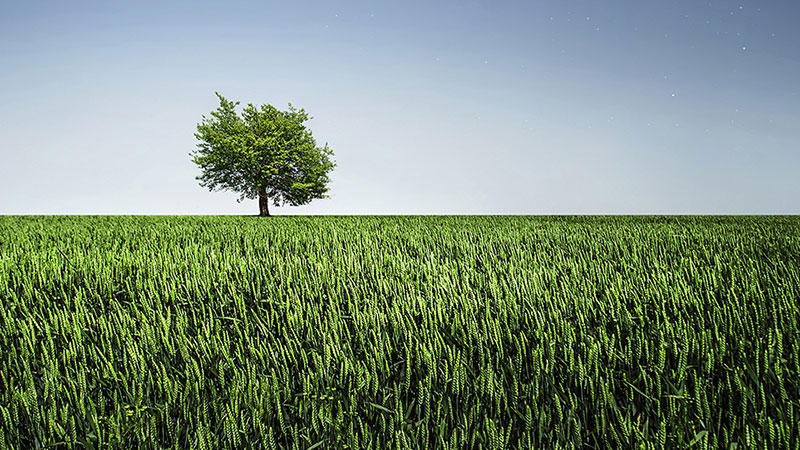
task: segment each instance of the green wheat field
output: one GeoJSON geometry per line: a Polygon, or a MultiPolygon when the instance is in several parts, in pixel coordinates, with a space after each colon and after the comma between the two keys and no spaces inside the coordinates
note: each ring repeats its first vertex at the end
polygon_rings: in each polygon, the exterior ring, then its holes
{"type": "Polygon", "coordinates": [[[800,217],[275,217],[38,217],[0,216],[0,448],[226,448],[353,449],[706,448],[800,449],[800,217]]]}

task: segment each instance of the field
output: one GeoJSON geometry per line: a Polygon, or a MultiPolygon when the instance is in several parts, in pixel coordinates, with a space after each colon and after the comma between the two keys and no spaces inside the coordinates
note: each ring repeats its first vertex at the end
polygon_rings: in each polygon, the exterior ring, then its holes
{"type": "Polygon", "coordinates": [[[799,448],[800,434],[800,217],[327,217],[6,217],[0,217],[0,447],[5,448],[69,447],[160,448],[444,448],[799,448]]]}

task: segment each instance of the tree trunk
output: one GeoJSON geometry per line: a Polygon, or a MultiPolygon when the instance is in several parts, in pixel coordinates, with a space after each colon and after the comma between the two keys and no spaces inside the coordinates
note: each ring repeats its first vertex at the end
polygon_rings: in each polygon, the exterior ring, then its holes
{"type": "Polygon", "coordinates": [[[268,217],[270,216],[268,204],[268,197],[265,189],[259,189],[258,193],[259,195],[259,216],[264,217],[268,217]]]}

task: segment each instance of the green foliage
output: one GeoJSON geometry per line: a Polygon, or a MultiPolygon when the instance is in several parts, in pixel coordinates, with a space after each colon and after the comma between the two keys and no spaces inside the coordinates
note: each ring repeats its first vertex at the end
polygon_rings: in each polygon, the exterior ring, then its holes
{"type": "Polygon", "coordinates": [[[333,154],[329,146],[318,147],[310,130],[303,124],[311,118],[303,109],[296,109],[290,103],[288,111],[281,111],[270,105],[255,106],[251,104],[243,108],[241,115],[236,112],[237,102],[230,101],[217,93],[221,105],[208,118],[204,115],[195,135],[199,142],[196,149],[192,154],[193,160],[203,172],[197,177],[201,185],[212,190],[228,190],[241,193],[241,199],[265,196],[276,205],[288,204],[294,206],[305,204],[316,198],[324,198],[328,190],[329,172],[336,166],[330,158],[333,154]]]}
{"type": "Polygon", "coordinates": [[[265,222],[239,217],[0,217],[0,448],[72,447],[157,448],[708,448],[797,448],[800,399],[800,221],[797,217],[674,218],[361,217],[283,218],[265,222]]]}

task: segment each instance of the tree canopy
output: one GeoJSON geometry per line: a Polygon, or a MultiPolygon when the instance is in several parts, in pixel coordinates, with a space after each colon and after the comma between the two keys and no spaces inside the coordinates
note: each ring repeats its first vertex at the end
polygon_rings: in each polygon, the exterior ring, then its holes
{"type": "Polygon", "coordinates": [[[238,114],[236,108],[239,102],[229,101],[217,92],[220,103],[219,107],[210,113],[210,117],[202,116],[202,122],[198,124],[195,135],[199,142],[196,150],[190,154],[203,173],[197,177],[201,185],[212,190],[227,190],[241,193],[239,200],[259,198],[259,212],[261,216],[269,216],[268,204],[299,206],[318,198],[327,198],[329,175],[335,164],[332,160],[333,152],[327,145],[318,146],[310,130],[303,124],[311,118],[304,109],[297,109],[290,104],[288,111],[282,111],[267,103],[259,107],[249,104],[238,114]]]}

